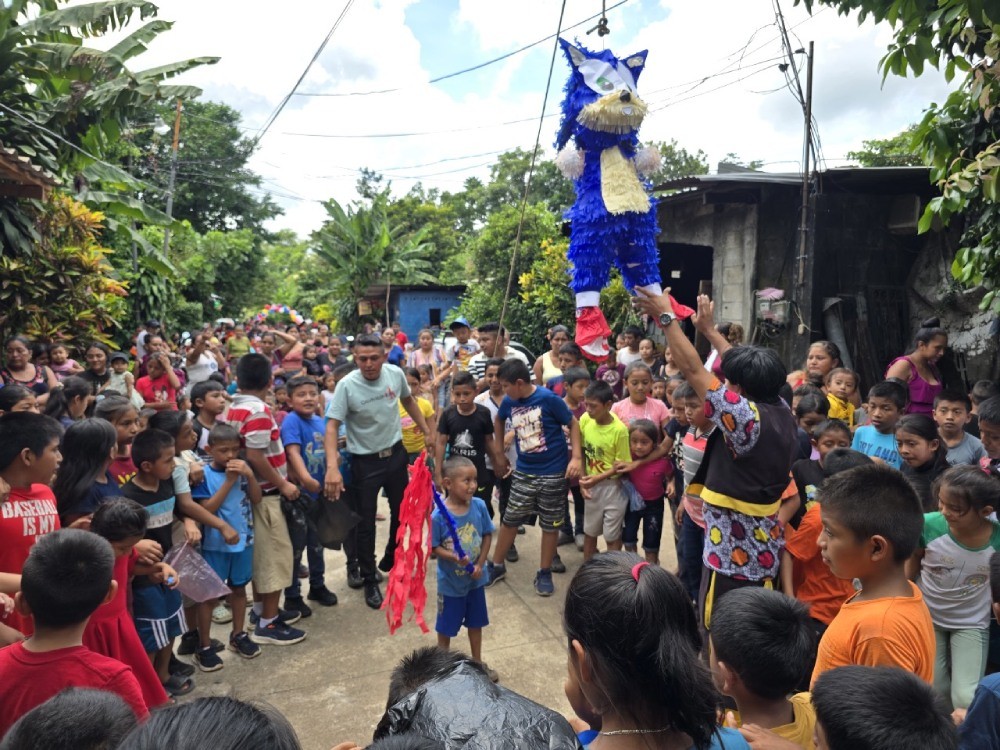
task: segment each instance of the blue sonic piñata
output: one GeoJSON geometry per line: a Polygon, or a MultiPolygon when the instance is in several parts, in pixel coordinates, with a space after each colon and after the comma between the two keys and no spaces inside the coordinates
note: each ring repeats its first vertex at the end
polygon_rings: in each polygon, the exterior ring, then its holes
{"type": "Polygon", "coordinates": [[[592,360],[603,361],[609,353],[607,338],[611,332],[599,307],[599,294],[608,282],[612,264],[618,268],[629,291],[639,288],[657,295],[661,294],[655,204],[640,176],[654,174],[660,167],[660,155],[655,148],[639,148],[638,131],[648,108],[637,94],[636,82],[646,62],[646,50],[620,59],[607,50],[594,52],[560,39],[560,44],[572,68],[562,104],[562,121],[555,146],[559,152],[555,162],[564,176],[574,181],[576,200],[565,216],[572,223],[568,256],[572,266],[572,288],[576,296],[577,318],[576,342],[592,360]]]}

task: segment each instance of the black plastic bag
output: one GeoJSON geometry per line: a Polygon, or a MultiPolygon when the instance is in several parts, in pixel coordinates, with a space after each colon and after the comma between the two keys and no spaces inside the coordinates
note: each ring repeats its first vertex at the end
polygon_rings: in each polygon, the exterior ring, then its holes
{"type": "Polygon", "coordinates": [[[441,743],[446,750],[577,750],[581,747],[574,731],[562,715],[490,681],[483,671],[464,661],[448,674],[430,681],[388,709],[376,729],[375,738],[410,732],[441,743]]]}
{"type": "Polygon", "coordinates": [[[346,496],[342,495],[341,499],[331,502],[321,495],[318,500],[306,506],[306,516],[309,523],[315,530],[318,538],[323,547],[330,549],[339,550],[342,544],[347,538],[349,533],[360,521],[361,517],[352,510],[346,501],[346,496]]]}

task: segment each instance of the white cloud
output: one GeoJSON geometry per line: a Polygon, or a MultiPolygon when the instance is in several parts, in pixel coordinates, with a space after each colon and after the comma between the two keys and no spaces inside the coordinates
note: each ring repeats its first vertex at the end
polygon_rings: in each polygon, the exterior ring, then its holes
{"type": "MultiPolygon", "coordinates": [[[[405,192],[420,175],[425,185],[457,191],[469,175],[485,176],[487,167],[454,171],[491,161],[492,157],[452,158],[532,144],[538,121],[503,127],[497,123],[539,116],[549,55],[516,56],[481,73],[490,82],[476,93],[460,95],[426,83],[430,76],[421,63],[421,45],[445,45],[454,34],[471,34],[481,53],[475,60],[455,59],[450,69],[462,68],[552,34],[558,15],[560,0],[460,0],[457,13],[440,19],[441,38],[418,39],[407,25],[405,12],[412,0],[356,2],[300,90],[342,93],[396,87],[398,92],[376,96],[294,97],[263,141],[251,164],[276,192],[301,195],[305,200],[277,199],[287,213],[274,223],[305,235],[323,220],[322,199],[352,200],[358,167],[384,168],[424,164],[429,166],[387,172],[398,192],[405,192]],[[406,138],[304,138],[290,133],[370,134],[450,130],[459,131],[406,138]],[[528,91],[512,89],[527,79],[536,82],[528,91]]],[[[729,152],[765,160],[773,170],[795,170],[801,155],[802,111],[787,90],[761,94],[785,84],[777,65],[781,50],[768,0],[662,0],[668,16],[629,34],[630,5],[612,11],[608,47],[623,54],[648,47],[649,59],[638,88],[654,110],[640,132],[644,139],[675,139],[690,150],[705,149],[713,163],[729,152]],[[712,76],[698,86],[690,82],[712,76]]],[[[175,27],[156,42],[140,62],[141,68],[197,55],[220,55],[221,63],[185,75],[181,81],[204,87],[206,98],[221,100],[242,111],[247,125],[259,125],[295,82],[342,7],[340,2],[297,0],[281,9],[260,0],[160,0],[161,18],[175,21],[175,27]]],[[[883,89],[876,66],[888,40],[887,31],[824,11],[811,19],[800,7],[787,7],[787,23],[803,43],[816,39],[815,113],[830,166],[863,139],[890,135],[919,118],[921,109],[948,90],[933,70],[917,81],[890,78],[883,89]]],[[[548,108],[556,109],[567,66],[558,58],[548,108]]],[[[567,25],[597,11],[596,3],[568,3],[567,25]]],[[[543,126],[542,144],[550,145],[558,123],[554,117],[543,126]]],[[[595,47],[601,43],[577,30],[570,34],[595,47]]]]}

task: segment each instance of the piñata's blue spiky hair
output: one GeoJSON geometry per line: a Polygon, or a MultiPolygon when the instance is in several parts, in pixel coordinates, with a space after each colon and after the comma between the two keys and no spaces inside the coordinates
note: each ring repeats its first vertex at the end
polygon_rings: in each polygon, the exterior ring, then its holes
{"type": "Polygon", "coordinates": [[[579,124],[577,119],[584,108],[608,93],[628,90],[635,93],[638,79],[645,66],[647,54],[646,49],[619,59],[610,50],[592,51],[580,45],[574,45],[560,37],[559,43],[571,68],[571,74],[564,88],[564,97],[561,104],[562,116],[560,128],[555,144],[557,150],[562,149],[572,137],[579,136],[584,128],[579,124]]]}

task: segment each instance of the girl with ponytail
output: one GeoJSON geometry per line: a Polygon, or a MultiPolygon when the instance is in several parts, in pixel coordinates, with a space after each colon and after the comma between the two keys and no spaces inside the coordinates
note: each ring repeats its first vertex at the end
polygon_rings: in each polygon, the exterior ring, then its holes
{"type": "Polygon", "coordinates": [[[581,744],[591,750],[639,748],[647,750],[744,750],[750,747],[737,731],[717,726],[719,700],[710,672],[698,656],[702,646],[695,611],[678,577],[627,552],[611,552],[591,558],[580,568],[569,586],[564,607],[564,627],[569,643],[568,673],[565,685],[566,695],[577,715],[591,727],[580,735],[581,744]]]}

